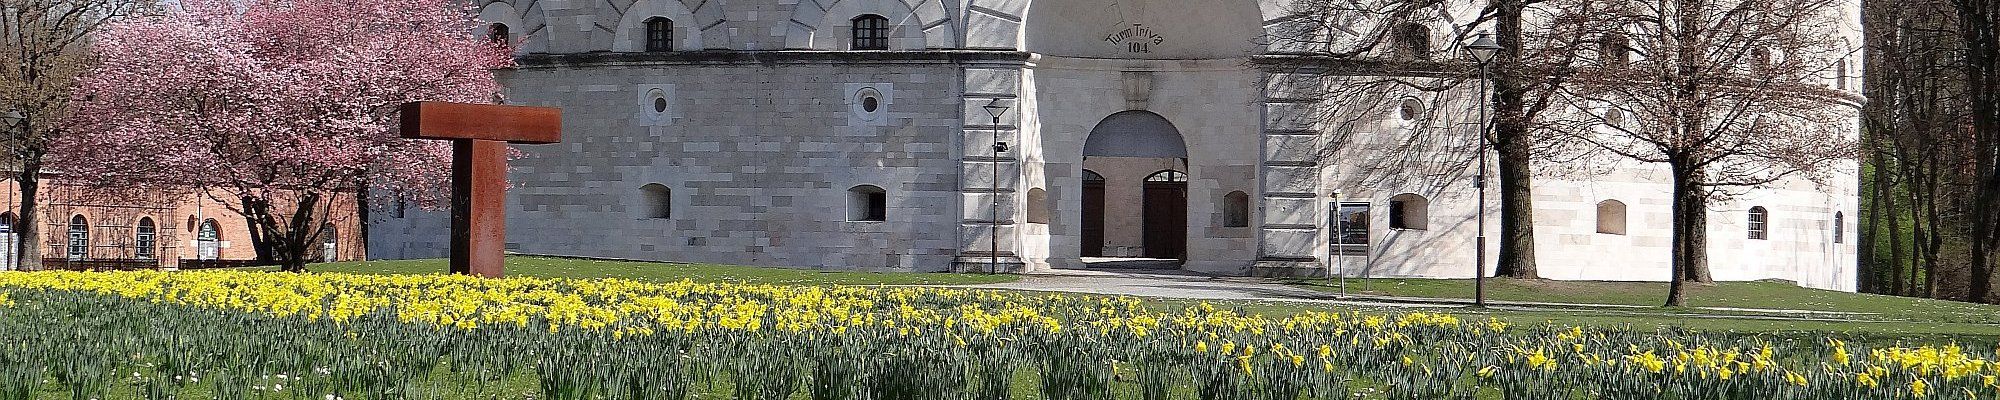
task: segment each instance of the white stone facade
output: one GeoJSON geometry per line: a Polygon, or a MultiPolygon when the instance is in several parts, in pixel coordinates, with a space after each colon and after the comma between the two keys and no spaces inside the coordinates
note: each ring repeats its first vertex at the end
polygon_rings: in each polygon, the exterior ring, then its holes
{"type": "MultiPolygon", "coordinates": [[[[501,74],[510,103],[564,108],[564,143],[517,147],[529,156],[514,162],[509,197],[508,248],[522,253],[840,269],[984,270],[993,245],[1005,270],[1083,267],[1085,174],[1087,143],[1107,116],[1137,109],[1165,119],[1183,142],[1185,173],[1184,269],[1227,274],[1326,274],[1329,267],[1331,203],[1367,202],[1372,208],[1367,256],[1347,256],[1338,263],[1353,276],[1469,277],[1472,263],[1474,189],[1462,176],[1373,184],[1363,156],[1317,154],[1330,132],[1301,111],[1314,106],[1269,83],[1285,77],[1258,64],[1264,28],[1286,23],[1286,0],[608,0],[499,0],[483,5],[482,19],[508,25],[523,65],[501,74]],[[1409,192],[1429,201],[1422,230],[1388,228],[1389,198],[1409,192]],[[891,23],[885,50],[855,50],[853,22],[860,15],[880,15],[891,23]],[[671,19],[672,51],[646,52],[646,20],[671,19]],[[1247,226],[1234,226],[1228,198],[1248,194],[1247,226]],[[995,126],[984,106],[996,100],[1010,108],[995,126]],[[881,191],[880,221],[871,221],[870,187],[881,191]],[[663,197],[640,189],[650,183],[666,187],[663,197]],[[1011,145],[996,158],[992,137],[1011,145]]],[[[1538,178],[1535,188],[1539,265],[1543,276],[1556,279],[1664,280],[1668,262],[1668,180],[1656,167],[1633,165],[1600,176],[1538,178]],[[1627,233],[1597,234],[1596,206],[1608,199],[1628,206],[1627,233]]],[[[1813,287],[1854,290],[1855,180],[1851,165],[1829,185],[1790,182],[1717,205],[1710,217],[1710,261],[1717,280],[1786,279],[1813,287]],[[1769,241],[1745,239],[1745,209],[1764,206],[1772,217],[1769,241]],[[1832,243],[1834,213],[1846,214],[1846,243],[1832,243]]],[[[443,256],[444,213],[409,213],[402,219],[377,211],[371,228],[370,255],[403,258],[443,256]]],[[[1134,183],[1106,205],[1107,229],[1132,229],[1134,183]]],[[[1392,139],[1399,130],[1392,115],[1351,136],[1365,142],[1392,139]]],[[[1105,238],[1105,247],[1128,246],[1133,232],[1119,231],[1105,238]]],[[[1497,235],[1497,194],[1491,204],[1489,235],[1497,235]]],[[[1464,97],[1426,107],[1473,107],[1464,97]]],[[[1451,35],[1440,33],[1432,41],[1450,50],[1451,35]]],[[[1466,154],[1436,154],[1439,159],[1470,159],[1466,154]]]]}

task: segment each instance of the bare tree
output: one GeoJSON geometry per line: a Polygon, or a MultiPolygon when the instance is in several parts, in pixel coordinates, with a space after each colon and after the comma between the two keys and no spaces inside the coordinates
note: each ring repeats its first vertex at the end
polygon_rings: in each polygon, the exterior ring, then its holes
{"type": "Polygon", "coordinates": [[[16,256],[22,269],[39,269],[41,258],[39,213],[37,206],[45,156],[50,143],[67,132],[66,120],[70,112],[71,90],[76,77],[93,62],[87,41],[94,31],[108,22],[143,9],[151,1],[143,0],[0,0],[0,103],[0,114],[6,115],[5,154],[21,193],[20,207],[14,227],[18,238],[16,256]]]}
{"type": "MultiPolygon", "coordinates": [[[[1567,152],[1549,150],[1562,144],[1541,140],[1563,125],[1543,122],[1567,77],[1575,72],[1573,60],[1592,55],[1577,48],[1595,48],[1594,36],[1558,36],[1542,25],[1575,21],[1553,21],[1539,6],[1545,0],[1497,0],[1465,17],[1452,14],[1449,3],[1431,0],[1384,0],[1373,2],[1342,0],[1300,0],[1291,5],[1289,22],[1273,30],[1270,41],[1281,55],[1265,59],[1292,82],[1275,83],[1318,106],[1309,112],[1331,136],[1322,151],[1322,159],[1364,160],[1345,163],[1362,169],[1354,180],[1363,185],[1420,181],[1433,186],[1462,181],[1482,139],[1497,155],[1501,217],[1496,276],[1538,279],[1534,250],[1532,181],[1538,172],[1535,160],[1564,157],[1567,152]],[[1490,24],[1497,28],[1494,37],[1502,48],[1491,64],[1492,97],[1469,102],[1452,100],[1468,97],[1477,83],[1477,64],[1462,58],[1460,45],[1473,39],[1478,27],[1490,24]],[[1398,134],[1392,143],[1362,143],[1354,136],[1385,115],[1405,114],[1400,99],[1426,99],[1437,106],[1413,116],[1411,131],[1398,134]],[[1484,138],[1470,113],[1478,107],[1491,107],[1493,126],[1484,138]],[[1432,46],[1429,28],[1448,29],[1449,46],[1432,46]]],[[[1572,35],[1580,29],[1561,30],[1572,35]]]]}
{"type": "Polygon", "coordinates": [[[1863,16],[1867,39],[1867,85],[1864,92],[1869,101],[1864,110],[1864,154],[1868,165],[1863,198],[1871,237],[1888,241],[1886,249],[1874,247],[1873,240],[1863,240],[1864,291],[1937,298],[1966,298],[1968,276],[1963,254],[1944,254],[1945,247],[1968,248],[1963,211],[1968,201],[1972,173],[1956,160],[1972,159],[1970,133],[1965,130],[1966,107],[1962,70],[1956,65],[1963,50],[1956,30],[1959,26],[1948,0],[1875,0],[1864,3],[1863,16]]]}
{"type": "Polygon", "coordinates": [[[2000,303],[2000,283],[1995,280],[1995,263],[2000,261],[2000,0],[1951,0],[1959,25],[1957,31],[1962,42],[1964,58],[1958,64],[1963,68],[1964,88],[1969,111],[1968,118],[1972,136],[1971,154],[1973,203],[1969,204],[1971,253],[1969,298],[1974,301],[2000,303]]]}
{"type": "Polygon", "coordinates": [[[1634,58],[1621,64],[1589,65],[1590,73],[1576,75],[1567,96],[1583,114],[1600,116],[1593,124],[1566,130],[1575,139],[1615,156],[1645,163],[1665,164],[1672,179],[1673,257],[1668,306],[1684,305],[1685,282],[1712,282],[1707,264],[1706,239],[1708,205],[1736,194],[1742,189],[1779,183],[1795,178],[1816,180],[1853,154],[1851,135],[1852,99],[1828,87],[1826,76],[1848,52],[1837,19],[1840,3],[1830,0],[1774,2],[1761,0],[1652,0],[1615,3],[1623,12],[1561,15],[1557,19],[1596,20],[1587,26],[1609,26],[1623,29],[1634,58]]]}

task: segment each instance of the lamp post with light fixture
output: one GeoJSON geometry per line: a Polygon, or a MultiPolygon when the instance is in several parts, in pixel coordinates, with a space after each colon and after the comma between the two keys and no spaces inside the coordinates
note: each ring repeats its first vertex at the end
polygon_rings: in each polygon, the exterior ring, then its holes
{"type": "Polygon", "coordinates": [[[1010,107],[1003,104],[998,97],[981,107],[993,117],[991,127],[993,143],[993,154],[990,160],[992,172],[991,193],[991,218],[989,228],[989,274],[997,273],[998,254],[997,249],[998,236],[1000,196],[999,183],[999,164],[1002,154],[1008,151],[1008,145],[1000,140],[999,136],[1001,117],[1010,107]]]}
{"type": "MultiPolygon", "coordinates": [[[[4,123],[9,135],[7,141],[5,158],[17,168],[19,163],[11,162],[21,155],[16,149],[27,135],[21,131],[23,122],[27,118],[19,109],[11,109],[0,115],[0,123],[4,123]]],[[[21,269],[21,255],[19,239],[15,234],[19,220],[4,221],[4,233],[10,236],[15,236],[14,240],[0,241],[0,246],[9,247],[4,250],[8,259],[0,260],[0,271],[21,269]]],[[[9,209],[16,208],[11,192],[9,198],[4,207],[9,209]]]]}
{"type": "Polygon", "coordinates": [[[1490,66],[1501,47],[1492,39],[1491,34],[1482,31],[1473,42],[1466,46],[1467,55],[1479,65],[1480,87],[1478,102],[1480,127],[1477,147],[1479,170],[1475,180],[1475,186],[1478,190],[1477,241],[1475,247],[1475,307],[1485,307],[1484,284],[1486,257],[1486,188],[1488,135],[1491,126],[1487,112],[1491,100],[1488,94],[1488,86],[1491,80],[1490,66]]]}

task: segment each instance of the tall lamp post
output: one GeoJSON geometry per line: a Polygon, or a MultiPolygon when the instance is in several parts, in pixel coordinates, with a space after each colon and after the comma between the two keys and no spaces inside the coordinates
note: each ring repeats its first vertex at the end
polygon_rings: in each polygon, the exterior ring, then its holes
{"type": "Polygon", "coordinates": [[[1477,147],[1479,170],[1474,183],[1478,193],[1477,235],[1475,265],[1475,307],[1485,307],[1484,284],[1484,267],[1486,263],[1486,198],[1487,148],[1491,125],[1487,113],[1491,100],[1488,94],[1488,86],[1491,79],[1490,66],[1501,47],[1494,41],[1489,33],[1481,32],[1474,41],[1466,46],[1467,55],[1479,65],[1480,87],[1478,100],[1480,130],[1477,147]]]}
{"type": "MultiPolygon", "coordinates": [[[[14,157],[18,157],[19,153],[14,150],[17,146],[27,135],[19,131],[21,123],[27,117],[17,109],[12,109],[0,115],[0,123],[4,123],[9,135],[7,142],[6,152],[4,156],[8,161],[13,161],[14,157]]],[[[0,241],[0,246],[5,246],[6,259],[0,261],[0,271],[12,270],[20,268],[18,237],[14,240],[0,241]]],[[[0,232],[12,236],[16,230],[17,220],[4,221],[4,230],[0,232]]],[[[9,200],[3,207],[11,209],[17,207],[13,204],[11,191],[9,200]]]]}
{"type": "Polygon", "coordinates": [[[989,274],[997,273],[997,263],[998,259],[997,244],[999,239],[998,228],[1000,221],[998,217],[1000,204],[999,197],[1000,192],[999,187],[999,163],[1003,154],[1009,150],[1006,142],[1002,142],[999,137],[1001,117],[1010,107],[1003,104],[999,98],[995,98],[981,108],[989,113],[992,118],[991,128],[993,143],[993,154],[991,160],[992,179],[991,186],[991,219],[989,227],[989,274]]]}

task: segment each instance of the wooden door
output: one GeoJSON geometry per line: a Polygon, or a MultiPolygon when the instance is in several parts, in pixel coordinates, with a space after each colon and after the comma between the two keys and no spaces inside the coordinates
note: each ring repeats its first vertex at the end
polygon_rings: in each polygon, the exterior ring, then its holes
{"type": "Polygon", "coordinates": [[[1147,181],[1144,186],[1143,205],[1143,239],[1144,255],[1149,258],[1174,259],[1184,259],[1186,244],[1186,182],[1163,182],[1147,181]]]}
{"type": "Polygon", "coordinates": [[[1105,182],[1101,180],[1093,181],[1085,180],[1083,184],[1082,203],[1082,239],[1080,255],[1084,257],[1103,257],[1104,237],[1104,230],[1105,182]]]}

